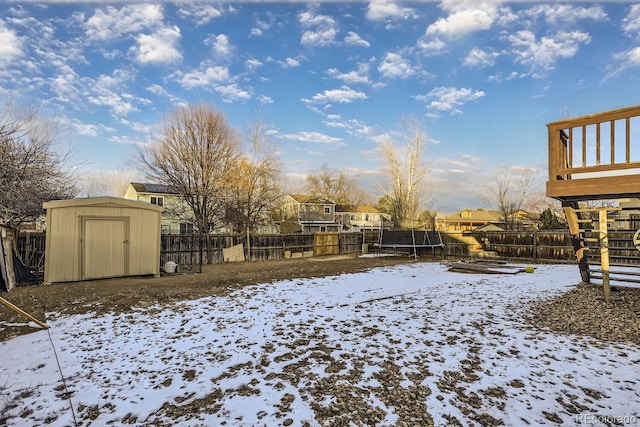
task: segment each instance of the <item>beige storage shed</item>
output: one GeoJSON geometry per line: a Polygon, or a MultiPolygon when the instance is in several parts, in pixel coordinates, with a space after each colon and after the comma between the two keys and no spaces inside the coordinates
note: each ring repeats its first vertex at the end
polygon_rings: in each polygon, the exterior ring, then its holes
{"type": "Polygon", "coordinates": [[[162,207],[147,203],[112,197],[89,198],[47,202],[42,205],[46,210],[46,237],[44,281],[48,283],[76,281],[103,278],[142,275],[151,275],[158,276],[160,272],[160,226],[162,207]]]}

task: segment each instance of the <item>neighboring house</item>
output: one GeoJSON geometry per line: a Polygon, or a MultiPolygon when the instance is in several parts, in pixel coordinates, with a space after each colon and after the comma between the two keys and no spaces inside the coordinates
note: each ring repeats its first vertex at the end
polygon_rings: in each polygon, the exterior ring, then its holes
{"type": "MultiPolygon", "coordinates": [[[[500,211],[480,209],[475,210],[469,209],[464,209],[458,213],[442,217],[438,216],[436,219],[436,229],[443,232],[476,230],[487,231],[500,231],[506,228],[500,211]]],[[[527,230],[536,229],[539,223],[538,216],[520,209],[516,215],[516,220],[518,228],[527,230]]]]}
{"type": "Polygon", "coordinates": [[[362,205],[336,205],[335,208],[336,221],[341,227],[341,231],[356,232],[367,230],[380,230],[383,225],[383,213],[374,207],[362,205]]]}
{"type": "Polygon", "coordinates": [[[436,229],[440,231],[450,232],[453,231],[465,231],[477,229],[479,227],[486,226],[490,224],[500,227],[502,230],[502,222],[500,212],[495,210],[489,210],[479,209],[475,210],[469,209],[464,209],[457,213],[442,217],[438,216],[436,219],[436,229]]]}
{"type": "MultiPolygon", "coordinates": [[[[172,205],[185,203],[179,197],[177,192],[168,186],[163,184],[147,183],[135,183],[131,182],[125,193],[124,198],[126,199],[147,202],[159,206],[167,207],[172,205]]],[[[175,233],[188,234],[193,233],[193,225],[189,223],[176,218],[172,218],[166,208],[162,215],[161,224],[161,229],[162,233],[175,233]]]]}
{"type": "Polygon", "coordinates": [[[335,202],[309,195],[301,195],[292,194],[284,196],[282,208],[283,223],[297,223],[301,227],[301,231],[306,233],[311,232],[334,231],[338,231],[339,227],[336,223],[335,212],[335,202]]]}
{"type": "MultiPolygon", "coordinates": [[[[23,222],[17,227],[19,231],[37,232],[46,231],[46,215],[43,214],[34,220],[30,221],[23,222]]],[[[2,224],[2,220],[0,220],[0,224],[2,224]]]]}

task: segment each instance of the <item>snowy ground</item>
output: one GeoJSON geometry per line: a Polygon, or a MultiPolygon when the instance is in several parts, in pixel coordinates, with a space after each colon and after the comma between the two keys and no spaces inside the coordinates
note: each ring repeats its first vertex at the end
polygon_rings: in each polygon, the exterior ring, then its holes
{"type": "Polygon", "coordinates": [[[245,288],[223,298],[207,298],[103,317],[47,314],[48,331],[38,331],[0,344],[0,422],[10,426],[131,425],[229,426],[320,425],[446,425],[559,425],[604,425],[613,421],[623,425],[640,425],[640,346],[537,331],[519,319],[530,301],[549,298],[574,286],[579,276],[575,266],[538,266],[533,274],[497,275],[455,273],[436,263],[417,263],[334,277],[288,281],[245,288]]]}

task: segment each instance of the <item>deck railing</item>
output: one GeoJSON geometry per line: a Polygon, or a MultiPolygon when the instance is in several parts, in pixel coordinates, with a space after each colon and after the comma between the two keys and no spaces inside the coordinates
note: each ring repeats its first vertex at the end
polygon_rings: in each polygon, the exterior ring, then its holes
{"type": "Polygon", "coordinates": [[[562,200],[581,200],[608,199],[624,197],[637,197],[640,193],[640,105],[606,112],[548,123],[549,163],[549,178],[547,184],[547,196],[562,200]]]}

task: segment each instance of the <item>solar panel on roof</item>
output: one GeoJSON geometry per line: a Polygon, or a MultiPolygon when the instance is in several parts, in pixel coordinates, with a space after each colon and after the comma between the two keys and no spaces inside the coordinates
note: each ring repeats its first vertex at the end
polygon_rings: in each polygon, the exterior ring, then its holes
{"type": "Polygon", "coordinates": [[[171,189],[171,187],[164,184],[148,183],[144,184],[144,185],[147,192],[158,193],[166,193],[171,194],[176,193],[175,191],[171,189]]]}

